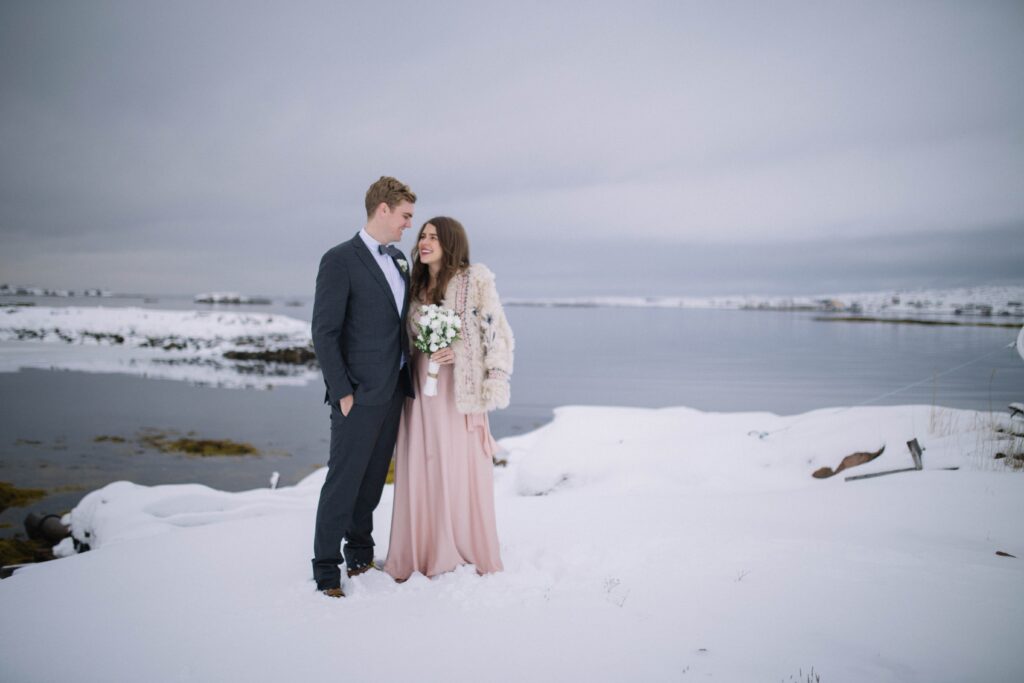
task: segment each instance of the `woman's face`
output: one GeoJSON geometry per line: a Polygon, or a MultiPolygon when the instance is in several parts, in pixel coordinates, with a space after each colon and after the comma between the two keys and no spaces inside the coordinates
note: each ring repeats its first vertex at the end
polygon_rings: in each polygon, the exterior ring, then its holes
{"type": "Polygon", "coordinates": [[[421,232],[417,245],[419,260],[426,265],[435,263],[439,264],[443,256],[443,250],[437,234],[437,230],[434,225],[427,223],[421,232]]]}

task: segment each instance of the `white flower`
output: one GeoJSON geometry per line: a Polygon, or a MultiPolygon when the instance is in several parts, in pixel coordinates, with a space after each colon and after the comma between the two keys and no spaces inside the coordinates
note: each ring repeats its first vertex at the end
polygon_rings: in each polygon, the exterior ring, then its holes
{"type": "Polygon", "coordinates": [[[403,273],[408,273],[408,262],[404,259],[396,259],[397,264],[403,273]]]}
{"type": "Polygon", "coordinates": [[[454,311],[435,304],[421,305],[417,319],[419,330],[413,345],[422,352],[433,352],[449,346],[458,339],[461,321],[454,311]]]}

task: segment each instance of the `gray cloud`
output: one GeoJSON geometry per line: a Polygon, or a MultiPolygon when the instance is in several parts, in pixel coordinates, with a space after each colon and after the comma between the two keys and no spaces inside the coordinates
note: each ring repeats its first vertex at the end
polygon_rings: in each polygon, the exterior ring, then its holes
{"type": "MultiPolygon", "coordinates": [[[[503,264],[505,281],[536,281],[529,269],[567,270],[541,246],[554,238],[602,261],[601,244],[637,241],[666,250],[703,249],[713,263],[719,254],[773,251],[808,258],[786,261],[807,277],[792,286],[812,290],[832,271],[818,272],[812,264],[832,258],[829,244],[858,243],[862,288],[877,280],[868,266],[892,261],[892,242],[957,244],[994,243],[1001,231],[1024,222],[1024,90],[1016,86],[1024,65],[1024,7],[1019,3],[699,3],[579,4],[401,3],[375,8],[336,3],[50,3],[0,5],[0,233],[3,237],[2,280],[60,286],[173,291],[218,288],[302,293],[321,250],[355,231],[362,219],[361,197],[370,181],[384,173],[401,176],[421,195],[416,219],[445,212],[463,218],[480,253],[528,255],[503,264]]],[[[973,267],[921,268],[921,279],[1011,277],[975,248],[973,267]]],[[[600,287],[585,270],[580,279],[547,277],[553,296],[600,287]]],[[[633,288],[648,272],[641,257],[620,263],[622,288],[633,288]]],[[[717,268],[703,280],[722,291],[735,289],[741,274],[717,268]]]]}
{"type": "Polygon", "coordinates": [[[497,248],[485,242],[477,255],[495,269],[502,294],[526,297],[624,295],[640,296],[805,295],[864,291],[972,286],[978,284],[1020,284],[1024,260],[1023,223],[967,232],[959,231],[762,243],[711,244],[668,241],[595,240],[582,244],[551,244],[551,257],[537,258],[529,246],[497,248]]]}

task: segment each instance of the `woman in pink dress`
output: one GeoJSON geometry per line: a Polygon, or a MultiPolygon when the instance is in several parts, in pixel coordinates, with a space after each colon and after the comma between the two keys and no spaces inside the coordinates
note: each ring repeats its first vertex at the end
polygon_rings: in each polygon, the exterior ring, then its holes
{"type": "Polygon", "coordinates": [[[487,411],[508,406],[514,341],[495,289],[493,274],[482,264],[470,265],[468,241],[462,224],[451,218],[437,217],[422,225],[413,259],[409,329],[414,339],[418,331],[415,321],[421,304],[438,304],[455,311],[461,319],[461,335],[452,346],[429,355],[413,349],[410,357],[416,399],[406,399],[396,445],[394,504],[389,549],[384,568],[396,581],[404,581],[416,571],[430,577],[452,570],[464,564],[473,564],[480,575],[502,570],[494,507],[492,457],[499,450],[490,432],[487,411]],[[439,364],[436,396],[423,395],[430,359],[439,364]]]}

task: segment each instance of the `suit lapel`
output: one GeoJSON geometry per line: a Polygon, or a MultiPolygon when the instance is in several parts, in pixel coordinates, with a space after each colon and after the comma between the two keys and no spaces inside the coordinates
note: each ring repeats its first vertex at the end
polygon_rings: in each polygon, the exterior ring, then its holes
{"type": "Polygon", "coordinates": [[[405,285],[405,290],[401,317],[404,321],[407,315],[410,301],[410,276],[408,271],[408,261],[399,250],[397,258],[393,252],[392,258],[401,275],[402,278],[405,285]],[[397,262],[398,258],[400,258],[407,263],[406,269],[403,269],[397,262]]]}
{"type": "MultiPolygon", "coordinates": [[[[386,294],[389,301],[394,302],[394,294],[378,263],[361,237],[357,234],[353,240],[356,253],[364,265],[386,294]]],[[[393,306],[391,309],[397,314],[399,313],[393,306]]]]}
{"type": "MultiPolygon", "coordinates": [[[[405,290],[401,318],[401,328],[400,332],[403,348],[403,354],[405,354],[407,359],[411,348],[408,337],[408,327],[407,323],[411,298],[410,274],[399,267],[401,273],[405,284],[405,290]]],[[[408,362],[405,366],[408,367],[408,362]]]]}

